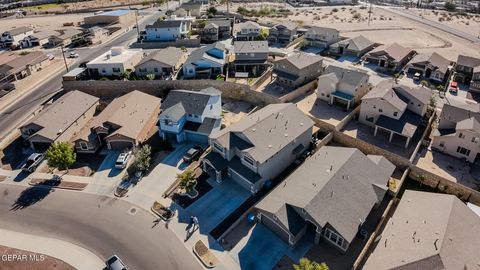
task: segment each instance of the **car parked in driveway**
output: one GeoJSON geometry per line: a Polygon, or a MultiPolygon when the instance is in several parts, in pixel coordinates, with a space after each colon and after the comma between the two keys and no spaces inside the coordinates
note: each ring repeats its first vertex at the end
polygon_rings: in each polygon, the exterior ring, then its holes
{"type": "Polygon", "coordinates": [[[193,146],[195,147],[190,148],[187,152],[183,157],[184,162],[189,163],[190,163],[196,160],[202,155],[203,151],[202,147],[198,146],[193,146]]]}
{"type": "Polygon", "coordinates": [[[121,259],[116,255],[112,255],[106,262],[106,264],[109,270],[128,270],[128,269],[121,259]]]}
{"type": "Polygon", "coordinates": [[[126,168],[128,162],[131,157],[132,154],[130,150],[129,152],[121,153],[118,157],[115,163],[115,168],[119,169],[123,169],[126,168]]]}
{"type": "Polygon", "coordinates": [[[42,153],[34,153],[29,156],[26,162],[22,167],[22,170],[29,173],[32,173],[44,159],[44,154],[42,153]]]}
{"type": "Polygon", "coordinates": [[[417,80],[416,81],[420,80],[421,74],[417,72],[417,74],[416,72],[413,76],[413,80],[417,80]]]}
{"type": "Polygon", "coordinates": [[[449,88],[449,92],[451,92],[453,94],[457,94],[458,92],[458,83],[454,81],[453,80],[450,84],[449,88]]]}

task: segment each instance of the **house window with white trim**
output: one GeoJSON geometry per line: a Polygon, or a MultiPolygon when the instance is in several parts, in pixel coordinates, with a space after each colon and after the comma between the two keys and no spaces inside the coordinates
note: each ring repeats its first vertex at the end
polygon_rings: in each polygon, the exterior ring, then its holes
{"type": "Polygon", "coordinates": [[[478,143],[480,140],[480,138],[478,137],[473,137],[472,140],[473,143],[478,143]]]}
{"type": "Polygon", "coordinates": [[[246,155],[244,155],[243,158],[244,161],[250,165],[255,166],[255,160],[252,158],[246,155]]]}
{"type": "Polygon", "coordinates": [[[214,142],[213,145],[214,148],[218,151],[223,153],[224,149],[221,145],[216,142],[214,142]]]}
{"type": "Polygon", "coordinates": [[[458,136],[459,138],[464,139],[465,138],[465,134],[464,134],[460,132],[458,136]]]}
{"type": "Polygon", "coordinates": [[[338,234],[327,228],[325,230],[324,236],[328,241],[337,246],[343,250],[345,250],[346,246],[346,243],[342,237],[338,234]]]}
{"type": "Polygon", "coordinates": [[[88,144],[85,142],[79,142],[80,149],[84,150],[88,150],[89,148],[88,149],[88,144]]]}
{"type": "Polygon", "coordinates": [[[460,154],[465,156],[469,156],[470,152],[470,150],[459,146],[458,148],[457,146],[457,150],[456,152],[460,154]]]}

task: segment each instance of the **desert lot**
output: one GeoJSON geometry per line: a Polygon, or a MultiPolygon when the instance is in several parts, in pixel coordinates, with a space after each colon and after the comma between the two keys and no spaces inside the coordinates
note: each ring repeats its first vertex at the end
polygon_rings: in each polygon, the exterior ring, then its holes
{"type": "MultiPolygon", "coordinates": [[[[234,3],[229,10],[236,11],[239,5],[248,9],[273,8],[289,8],[293,14],[284,18],[279,16],[274,18],[266,17],[254,18],[261,24],[269,22],[278,23],[284,21],[295,22],[302,26],[312,25],[317,26],[331,27],[339,30],[341,35],[345,37],[353,37],[361,34],[375,42],[384,44],[393,42],[397,42],[403,46],[410,47],[420,52],[437,52],[454,61],[460,53],[480,57],[480,44],[476,44],[440,30],[406,18],[381,7],[373,7],[370,16],[370,24],[368,23],[369,9],[364,6],[355,6],[296,8],[276,3],[251,3],[245,4],[234,3]]],[[[426,18],[449,26],[475,36],[480,35],[480,15],[459,16],[442,11],[434,13],[430,10],[422,11],[409,10],[408,12],[421,13],[426,18]],[[450,19],[439,19],[439,17],[450,19]]],[[[221,6],[217,8],[224,10],[226,6],[221,6]]]]}

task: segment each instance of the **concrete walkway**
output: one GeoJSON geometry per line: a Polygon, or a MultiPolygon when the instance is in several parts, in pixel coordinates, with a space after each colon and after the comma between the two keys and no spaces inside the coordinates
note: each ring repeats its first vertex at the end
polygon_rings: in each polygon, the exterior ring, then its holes
{"type": "Polygon", "coordinates": [[[64,241],[51,238],[47,238],[34,235],[11,231],[0,228],[0,244],[5,246],[43,254],[62,260],[79,270],[103,269],[105,267],[105,263],[93,253],[88,250],[76,245],[64,241]]]}

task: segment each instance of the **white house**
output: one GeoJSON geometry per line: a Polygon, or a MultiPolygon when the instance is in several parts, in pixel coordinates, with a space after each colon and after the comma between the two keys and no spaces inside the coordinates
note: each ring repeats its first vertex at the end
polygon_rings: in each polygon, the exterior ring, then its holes
{"type": "Polygon", "coordinates": [[[189,32],[191,27],[191,24],[189,20],[157,20],[154,24],[145,26],[145,35],[144,37],[146,41],[174,41],[178,39],[182,39],[187,38],[189,32]]]}
{"type": "Polygon", "coordinates": [[[216,43],[205,46],[201,48],[195,50],[191,52],[182,68],[184,78],[210,78],[223,73],[224,67],[226,64],[226,56],[227,52],[224,44],[220,42],[216,42],[216,43]]]}
{"type": "Polygon", "coordinates": [[[222,108],[221,110],[221,92],[213,88],[207,88],[200,91],[176,90],[171,91],[161,105],[162,112],[159,118],[160,129],[159,127],[160,136],[165,140],[171,139],[177,142],[192,141],[204,143],[208,143],[208,137],[212,132],[220,130],[222,108]]]}
{"type": "Polygon", "coordinates": [[[32,29],[28,27],[18,27],[12,29],[8,31],[3,32],[1,36],[0,37],[0,47],[19,46],[21,41],[30,35],[34,33],[33,29],[32,29]]]}
{"type": "Polygon", "coordinates": [[[89,62],[86,65],[91,75],[108,76],[118,76],[122,74],[122,72],[129,71],[134,71],[135,66],[141,61],[143,57],[143,53],[142,49],[126,49],[123,47],[112,47],[110,50],[89,62]]]}

